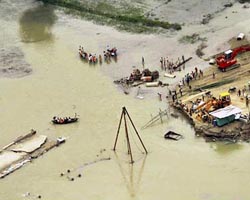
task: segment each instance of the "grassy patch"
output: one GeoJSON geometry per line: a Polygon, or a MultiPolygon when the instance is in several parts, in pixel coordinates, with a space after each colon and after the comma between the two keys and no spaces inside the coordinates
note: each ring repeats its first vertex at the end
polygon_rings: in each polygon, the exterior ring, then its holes
{"type": "Polygon", "coordinates": [[[128,30],[134,32],[144,32],[144,31],[148,32],[155,31],[155,28],[181,30],[181,25],[158,20],[149,19],[143,15],[141,8],[135,8],[128,5],[124,7],[116,7],[105,2],[91,3],[91,4],[87,2],[83,3],[77,0],[40,0],[47,3],[70,9],[73,11],[75,11],[82,16],[95,21],[99,23],[105,23],[103,24],[113,25],[119,28],[124,30],[128,30]],[[152,29],[151,31],[148,29],[152,29]]]}
{"type": "Polygon", "coordinates": [[[192,91],[199,91],[201,89],[209,89],[222,86],[223,85],[231,83],[235,81],[235,79],[227,79],[220,81],[216,82],[203,86],[196,86],[194,90],[192,91]]]}
{"type": "Polygon", "coordinates": [[[189,44],[187,43],[193,44],[199,41],[203,41],[201,42],[207,41],[207,38],[203,37],[200,37],[200,35],[195,33],[191,35],[186,35],[180,38],[179,41],[179,42],[189,44]]]}
{"type": "Polygon", "coordinates": [[[203,51],[203,48],[204,50],[207,46],[203,41],[198,47],[196,50],[196,55],[200,58],[202,58],[203,55],[205,55],[203,51]]]}

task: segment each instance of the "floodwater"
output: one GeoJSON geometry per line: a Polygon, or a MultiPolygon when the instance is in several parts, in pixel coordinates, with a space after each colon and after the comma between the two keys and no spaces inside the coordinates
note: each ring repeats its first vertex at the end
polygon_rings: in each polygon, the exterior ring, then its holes
{"type": "Polygon", "coordinates": [[[0,5],[0,23],[2,28],[0,34],[0,47],[6,49],[13,47],[19,48],[23,52],[25,61],[32,67],[32,74],[18,78],[0,78],[0,104],[1,116],[0,121],[1,133],[0,146],[4,146],[20,135],[25,134],[32,128],[51,138],[62,136],[68,137],[66,143],[59,147],[52,150],[0,181],[0,199],[11,200],[36,199],[38,194],[47,200],[57,199],[64,200],[75,199],[108,200],[117,199],[121,200],[134,199],[149,200],[153,199],[194,200],[238,200],[249,199],[250,177],[248,173],[250,166],[250,151],[249,144],[243,143],[233,145],[227,144],[206,143],[202,138],[196,138],[192,128],[185,119],[179,118],[166,117],[163,124],[159,123],[142,131],[141,128],[150,118],[161,110],[168,109],[166,100],[159,101],[156,92],[151,89],[142,88],[145,99],[136,99],[132,90],[132,95],[124,95],[120,88],[113,84],[113,79],[120,78],[131,71],[133,65],[139,66],[142,54],[145,58],[146,65],[155,66],[160,55],[160,51],[164,52],[164,45],[171,43],[171,38],[163,38],[152,35],[137,35],[118,32],[112,28],[101,26],[72,17],[50,7],[45,7],[32,1],[13,1],[1,0],[0,5]],[[127,153],[124,126],[122,126],[118,141],[116,155],[112,150],[123,105],[127,108],[143,140],[148,151],[148,155],[144,154],[131,125],[128,126],[135,164],[131,165],[127,153]],[[95,65],[90,65],[81,61],[77,53],[79,44],[84,45],[86,51],[100,54],[108,45],[117,47],[119,51],[118,61],[109,64],[95,65]],[[54,126],[49,122],[54,115],[63,116],[73,116],[75,112],[81,117],[79,123],[63,126],[54,126]],[[177,142],[164,140],[163,135],[168,130],[173,130],[184,135],[184,139],[177,142]],[[61,178],[60,173],[68,174],[61,178]],[[69,182],[68,178],[75,178],[69,182]],[[77,174],[83,175],[80,179],[77,174]],[[67,173],[68,168],[71,172],[67,173]]]}

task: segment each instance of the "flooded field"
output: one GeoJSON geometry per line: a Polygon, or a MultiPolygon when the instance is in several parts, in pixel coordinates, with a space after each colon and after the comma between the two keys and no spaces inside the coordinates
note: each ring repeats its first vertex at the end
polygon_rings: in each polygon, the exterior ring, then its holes
{"type": "MultiPolygon", "coordinates": [[[[16,77],[4,74],[0,80],[0,107],[1,111],[0,126],[0,147],[4,146],[20,135],[24,134],[33,128],[40,134],[46,135],[50,138],[64,136],[68,139],[65,144],[54,149],[5,178],[0,180],[0,199],[11,200],[35,199],[40,195],[47,200],[57,199],[64,200],[76,199],[107,200],[118,199],[122,200],[133,199],[149,200],[159,198],[178,200],[186,199],[199,200],[241,200],[249,198],[249,190],[250,178],[247,173],[250,167],[249,144],[245,143],[234,144],[214,143],[207,143],[201,138],[196,138],[193,129],[186,120],[179,116],[178,118],[166,117],[163,124],[159,123],[151,127],[141,130],[141,127],[155,115],[161,110],[168,109],[167,100],[158,101],[157,91],[143,88],[145,98],[142,100],[135,98],[135,90],[131,91],[131,95],[125,95],[117,86],[113,84],[113,80],[129,75],[134,66],[140,67],[142,55],[148,68],[159,70],[158,61],[161,54],[178,55],[178,48],[166,53],[165,46],[175,44],[174,39],[156,35],[139,35],[121,32],[109,27],[101,26],[67,15],[53,7],[44,6],[32,1],[13,1],[1,0],[0,5],[0,23],[3,28],[0,32],[0,49],[21,55],[17,57],[15,66],[25,62],[31,71],[16,77]],[[149,152],[147,156],[142,153],[142,149],[130,124],[128,129],[131,133],[131,139],[133,154],[135,161],[133,165],[129,164],[129,159],[123,125],[121,135],[118,141],[116,155],[112,150],[120,116],[123,105],[127,108],[149,152]],[[83,45],[86,51],[101,54],[107,45],[118,47],[118,61],[100,65],[90,65],[81,61],[78,55],[78,45],[83,45]],[[50,123],[53,116],[73,116],[76,112],[81,117],[78,123],[62,126],[55,126],[50,123]],[[170,129],[183,135],[184,139],[177,142],[164,140],[163,136],[170,129]],[[68,174],[61,177],[61,173],[68,174]],[[67,173],[68,168],[71,172],[67,173]]],[[[167,88],[161,88],[162,92],[167,92],[167,88]]],[[[1,61],[6,54],[0,54],[1,61]]]]}

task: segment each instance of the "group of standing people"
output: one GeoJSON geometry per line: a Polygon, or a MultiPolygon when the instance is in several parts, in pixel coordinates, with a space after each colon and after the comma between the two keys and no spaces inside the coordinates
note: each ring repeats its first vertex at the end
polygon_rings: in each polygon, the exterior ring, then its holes
{"type": "MultiPolygon", "coordinates": [[[[241,97],[245,98],[247,108],[249,105],[249,96],[247,92],[247,87],[245,84],[242,90],[240,88],[237,92],[237,94],[240,98],[241,97]]],[[[250,83],[248,86],[248,90],[250,91],[250,83]]]]}
{"type": "MultiPolygon", "coordinates": [[[[161,57],[160,60],[160,65],[162,70],[167,71],[167,69],[169,73],[172,74],[173,72],[179,70],[177,71],[181,71],[181,68],[180,64],[185,61],[184,56],[182,56],[182,60],[178,57],[177,61],[175,63],[172,58],[170,61],[167,56],[165,59],[165,57],[161,57]]],[[[183,65],[183,70],[185,69],[185,65],[183,65]]]]}
{"type": "Polygon", "coordinates": [[[199,78],[199,79],[203,77],[203,72],[202,70],[197,68],[196,66],[195,69],[190,72],[192,73],[187,73],[184,77],[183,79],[182,77],[182,84],[185,85],[190,86],[190,81],[195,80],[198,78],[199,78]]]}
{"type": "MultiPolygon", "coordinates": [[[[101,65],[102,61],[102,55],[98,54],[100,55],[98,56],[95,54],[88,53],[84,51],[84,47],[80,45],[79,48],[79,53],[80,57],[87,61],[89,61],[91,63],[97,63],[99,59],[99,62],[101,65]]],[[[110,60],[111,62],[111,57],[114,57],[116,62],[118,60],[116,59],[117,53],[117,49],[115,47],[110,49],[109,50],[109,46],[107,46],[107,50],[105,51],[103,51],[103,55],[106,62],[107,60],[108,64],[110,60]]]]}
{"type": "MultiPolygon", "coordinates": [[[[92,63],[96,63],[98,62],[98,58],[97,58],[96,54],[93,54],[85,52],[83,46],[79,46],[79,55],[84,59],[92,63]]],[[[99,61],[101,62],[102,60],[101,55],[99,55],[99,61]]]]}

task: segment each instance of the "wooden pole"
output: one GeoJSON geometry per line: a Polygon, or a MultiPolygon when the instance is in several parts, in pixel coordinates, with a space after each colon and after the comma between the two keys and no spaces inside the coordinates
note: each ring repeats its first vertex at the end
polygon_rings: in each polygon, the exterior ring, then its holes
{"type": "Polygon", "coordinates": [[[134,163],[132,155],[132,152],[129,138],[127,126],[126,117],[125,107],[123,107],[124,117],[125,127],[125,131],[127,140],[128,150],[128,154],[130,154],[131,162],[132,163],[134,163]]]}
{"type": "Polygon", "coordinates": [[[123,107],[123,109],[126,113],[127,114],[132,125],[141,143],[144,149],[146,154],[148,153],[147,150],[142,141],[136,128],[131,118],[130,117],[130,116],[127,111],[125,107],[123,107]]]}
{"type": "Polygon", "coordinates": [[[115,151],[117,142],[120,129],[122,118],[124,116],[124,112],[122,112],[121,115],[118,127],[116,137],[114,146],[113,150],[115,151]]]}
{"type": "Polygon", "coordinates": [[[159,110],[159,114],[161,122],[162,123],[163,123],[162,116],[162,112],[160,108],[159,110]]]}

